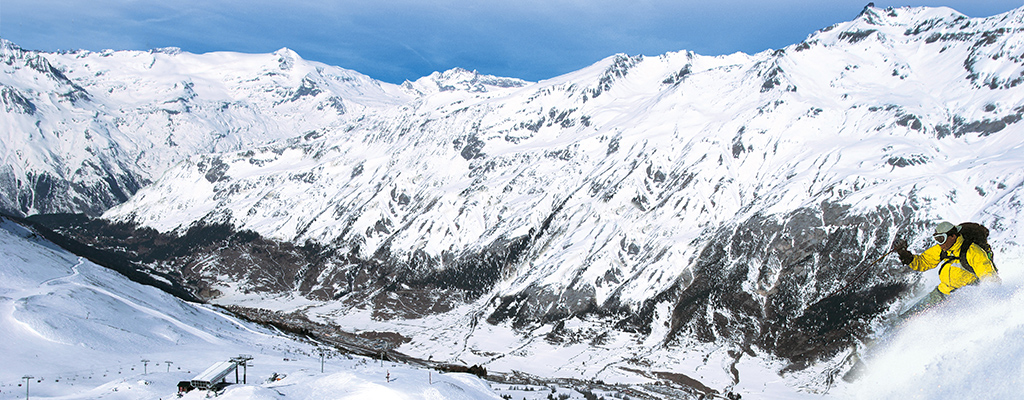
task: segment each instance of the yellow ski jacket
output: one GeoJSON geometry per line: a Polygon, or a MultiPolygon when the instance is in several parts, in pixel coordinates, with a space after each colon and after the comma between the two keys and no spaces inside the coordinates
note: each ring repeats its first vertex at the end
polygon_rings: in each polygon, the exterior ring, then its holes
{"type": "Polygon", "coordinates": [[[965,255],[966,260],[974,270],[976,274],[972,274],[962,267],[958,258],[963,241],[963,237],[957,237],[956,241],[946,254],[957,258],[942,260],[942,250],[940,245],[936,245],[915,256],[909,267],[917,271],[926,271],[940,266],[939,275],[941,281],[937,288],[944,294],[948,295],[953,291],[967,285],[976,283],[980,280],[988,282],[1000,282],[992,263],[985,252],[977,244],[972,244],[965,255]]]}

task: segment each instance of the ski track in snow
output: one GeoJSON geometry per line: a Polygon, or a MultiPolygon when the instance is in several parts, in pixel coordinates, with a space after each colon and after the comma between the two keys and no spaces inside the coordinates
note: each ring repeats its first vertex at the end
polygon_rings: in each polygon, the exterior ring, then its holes
{"type": "Polygon", "coordinates": [[[89,289],[108,296],[117,300],[141,312],[172,324],[211,344],[220,344],[224,341],[211,334],[191,326],[177,319],[157,310],[131,301],[124,297],[111,292],[107,290],[92,286],[85,285],[74,281],[74,284],[85,287],[89,289]]]}
{"type": "MultiPolygon", "coordinates": [[[[52,278],[40,283],[38,287],[25,290],[18,294],[16,301],[24,302],[35,296],[45,296],[62,285],[72,285],[84,288],[109,297],[143,313],[152,316],[169,323],[211,344],[221,344],[222,340],[204,331],[200,330],[164,313],[147,306],[142,305],[127,298],[95,285],[79,282],[74,279],[80,276],[79,268],[85,263],[85,258],[79,257],[77,263],[71,267],[72,273],[66,276],[52,278]]],[[[15,316],[11,314],[10,318],[26,327],[30,326],[26,323],[18,320],[15,316]]],[[[39,337],[45,337],[34,330],[39,337]]]]}
{"type": "MultiPolygon", "coordinates": [[[[54,277],[39,284],[40,288],[47,286],[53,285],[58,281],[69,281],[79,275],[80,273],[78,269],[86,260],[82,257],[78,257],[77,263],[71,267],[72,273],[69,275],[62,277],[54,277]]],[[[28,297],[26,296],[20,296],[23,297],[28,297]]]]}

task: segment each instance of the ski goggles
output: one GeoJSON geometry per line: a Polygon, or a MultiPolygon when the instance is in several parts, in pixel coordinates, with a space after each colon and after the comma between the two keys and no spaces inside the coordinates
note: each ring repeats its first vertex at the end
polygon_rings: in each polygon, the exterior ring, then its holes
{"type": "Polygon", "coordinates": [[[933,235],[933,239],[938,243],[944,243],[948,237],[948,234],[944,233],[939,233],[941,234],[937,234],[933,235]]]}

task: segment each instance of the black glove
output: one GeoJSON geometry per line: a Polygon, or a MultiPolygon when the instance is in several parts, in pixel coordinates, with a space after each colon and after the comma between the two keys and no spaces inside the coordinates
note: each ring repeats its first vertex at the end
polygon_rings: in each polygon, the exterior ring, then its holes
{"type": "Polygon", "coordinates": [[[915,257],[912,253],[905,249],[896,250],[899,256],[901,262],[905,265],[909,265],[913,261],[915,257]]]}
{"type": "Polygon", "coordinates": [[[902,251],[906,251],[908,247],[908,243],[905,239],[897,238],[892,244],[892,250],[898,252],[902,250],[902,251]]]}
{"type": "Polygon", "coordinates": [[[901,262],[905,265],[909,265],[913,261],[914,257],[912,253],[907,250],[908,245],[905,239],[899,238],[893,241],[892,247],[892,251],[896,252],[899,257],[901,262]]]}

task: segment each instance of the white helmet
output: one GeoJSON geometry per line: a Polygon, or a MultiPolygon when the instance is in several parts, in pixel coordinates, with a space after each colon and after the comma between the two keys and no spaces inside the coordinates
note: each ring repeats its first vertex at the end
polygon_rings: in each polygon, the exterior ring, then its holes
{"type": "Polygon", "coordinates": [[[935,234],[942,234],[947,233],[957,227],[951,223],[947,221],[942,221],[936,226],[935,230],[935,234]]]}

